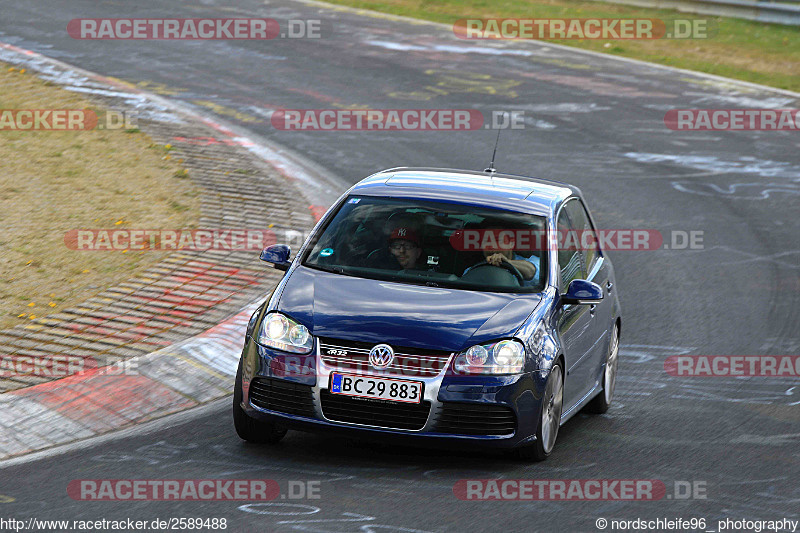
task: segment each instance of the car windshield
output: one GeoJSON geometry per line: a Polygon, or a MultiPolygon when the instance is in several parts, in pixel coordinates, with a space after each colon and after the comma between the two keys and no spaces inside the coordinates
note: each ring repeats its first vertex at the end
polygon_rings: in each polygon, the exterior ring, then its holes
{"type": "Polygon", "coordinates": [[[505,292],[540,292],[546,284],[547,268],[546,246],[537,245],[546,230],[545,217],[470,205],[411,199],[352,196],[347,198],[331,221],[315,235],[303,260],[305,266],[351,276],[478,291],[505,292]]]}

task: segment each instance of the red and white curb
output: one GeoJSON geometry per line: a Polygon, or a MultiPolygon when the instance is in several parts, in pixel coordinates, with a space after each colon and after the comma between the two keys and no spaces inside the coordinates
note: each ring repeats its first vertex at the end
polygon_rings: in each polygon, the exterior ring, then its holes
{"type": "MultiPolygon", "coordinates": [[[[231,394],[248,320],[263,298],[223,322],[196,336],[149,354],[129,359],[118,369],[101,368],[0,395],[0,460],[90,438],[199,406],[231,394]]],[[[198,121],[216,130],[227,142],[244,147],[289,179],[302,181],[304,194],[311,203],[309,207],[318,218],[346,187],[344,183],[299,156],[247,133],[197,112],[191,108],[142,91],[123,82],[104,77],[12,45],[0,43],[0,60],[24,67],[68,90],[119,98],[142,115],[158,120],[184,122],[185,118],[198,121]]]]}
{"type": "Polygon", "coordinates": [[[126,360],[118,373],[102,368],[0,395],[0,459],[7,458],[99,435],[201,405],[232,393],[233,383],[248,321],[262,300],[225,321],[194,337],[146,355],[126,360]]]}

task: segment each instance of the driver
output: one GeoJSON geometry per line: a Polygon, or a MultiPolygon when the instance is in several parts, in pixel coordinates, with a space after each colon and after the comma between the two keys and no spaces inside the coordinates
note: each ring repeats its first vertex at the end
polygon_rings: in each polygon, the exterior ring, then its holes
{"type": "MultiPolygon", "coordinates": [[[[537,254],[533,254],[529,257],[525,257],[515,251],[489,247],[482,250],[486,263],[495,266],[500,267],[503,262],[508,263],[516,268],[522,276],[524,280],[523,286],[532,286],[538,284],[539,280],[539,266],[540,260],[537,254]]],[[[477,265],[473,265],[465,270],[462,274],[463,277],[466,273],[477,265]]],[[[498,228],[486,228],[486,231],[492,231],[498,228]]]]}
{"type": "Polygon", "coordinates": [[[418,268],[417,263],[422,251],[418,234],[413,229],[406,227],[399,227],[393,230],[389,238],[389,250],[401,267],[405,270],[418,268]]]}

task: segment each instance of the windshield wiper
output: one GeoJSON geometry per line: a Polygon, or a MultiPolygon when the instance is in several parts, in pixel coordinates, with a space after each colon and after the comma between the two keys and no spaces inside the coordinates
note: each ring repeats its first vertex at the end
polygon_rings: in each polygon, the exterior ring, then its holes
{"type": "Polygon", "coordinates": [[[328,272],[335,273],[343,275],[353,275],[346,272],[343,267],[339,266],[327,266],[307,264],[306,266],[320,270],[328,272]]]}

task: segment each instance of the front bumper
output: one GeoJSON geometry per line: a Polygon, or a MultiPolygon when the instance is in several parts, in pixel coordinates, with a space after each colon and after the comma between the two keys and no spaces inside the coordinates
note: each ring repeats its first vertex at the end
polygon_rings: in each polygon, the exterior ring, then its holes
{"type": "Polygon", "coordinates": [[[253,418],[280,422],[290,428],[308,431],[327,431],[359,434],[365,437],[452,443],[463,442],[471,446],[509,448],[526,445],[535,440],[541,401],[547,376],[540,371],[508,376],[461,376],[448,374],[449,362],[437,376],[429,377],[377,373],[371,374],[380,377],[424,382],[423,400],[420,405],[388,403],[368,403],[328,392],[330,372],[349,372],[325,364],[320,356],[318,342],[313,353],[306,356],[292,356],[260,346],[248,335],[242,354],[242,408],[253,418]]]}

